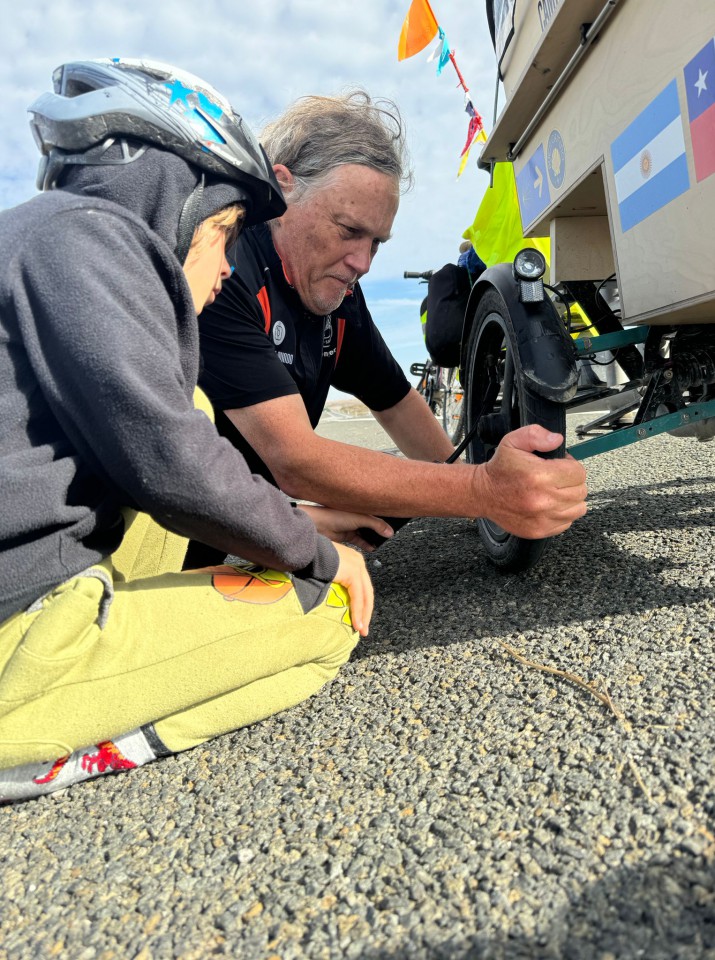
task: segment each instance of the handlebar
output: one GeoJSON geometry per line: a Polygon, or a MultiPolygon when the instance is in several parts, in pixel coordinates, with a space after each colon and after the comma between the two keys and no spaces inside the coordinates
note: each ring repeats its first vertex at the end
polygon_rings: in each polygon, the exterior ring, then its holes
{"type": "Polygon", "coordinates": [[[428,270],[423,272],[405,271],[403,275],[405,279],[418,279],[426,281],[430,279],[434,272],[434,270],[428,270]]]}

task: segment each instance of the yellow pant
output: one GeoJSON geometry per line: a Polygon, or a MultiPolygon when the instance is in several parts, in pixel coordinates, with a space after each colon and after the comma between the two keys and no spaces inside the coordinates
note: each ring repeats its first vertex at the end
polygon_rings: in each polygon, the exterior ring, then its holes
{"type": "Polygon", "coordinates": [[[305,614],[291,576],[260,568],[222,567],[203,572],[179,572],[187,541],[167,533],[142,514],[135,515],[118,553],[84,574],[67,581],[28,611],[19,613],[0,625],[0,768],[55,758],[151,723],[168,750],[179,751],[266,717],[304,700],[334,677],[359,639],[350,622],[346,591],[333,583],[318,606],[305,614]]]}

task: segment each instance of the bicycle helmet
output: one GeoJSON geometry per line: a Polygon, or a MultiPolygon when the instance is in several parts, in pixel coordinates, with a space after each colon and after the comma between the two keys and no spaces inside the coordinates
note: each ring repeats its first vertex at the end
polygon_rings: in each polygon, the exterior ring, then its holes
{"type": "MultiPolygon", "coordinates": [[[[265,151],[228,101],[207,83],[188,72],[154,61],[116,58],[63,63],[53,74],[54,93],[41,94],[28,108],[33,135],[43,155],[38,173],[38,190],[53,189],[63,168],[69,164],[130,163],[142,153],[142,144],[153,145],[177,154],[201,170],[237,184],[246,195],[246,226],[281,216],[287,207],[265,151]]],[[[200,189],[191,206],[197,210],[200,204],[200,189]]]]}

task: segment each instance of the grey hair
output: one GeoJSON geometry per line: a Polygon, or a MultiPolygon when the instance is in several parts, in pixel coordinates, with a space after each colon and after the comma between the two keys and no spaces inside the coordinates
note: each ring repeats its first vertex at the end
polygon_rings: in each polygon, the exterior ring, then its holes
{"type": "Polygon", "coordinates": [[[272,164],[282,164],[289,169],[294,179],[293,188],[286,197],[287,202],[297,203],[309,192],[323,184],[339,166],[346,164],[364,165],[393,178],[403,193],[411,188],[413,180],[406,143],[405,126],[397,107],[392,100],[371,98],[365,90],[356,89],[337,96],[305,96],[296,101],[277,119],[266,126],[259,137],[272,164]]]}

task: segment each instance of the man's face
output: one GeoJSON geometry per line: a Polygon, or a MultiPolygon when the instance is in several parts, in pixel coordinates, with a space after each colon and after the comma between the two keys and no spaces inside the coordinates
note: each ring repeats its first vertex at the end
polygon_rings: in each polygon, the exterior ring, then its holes
{"type": "MultiPolygon", "coordinates": [[[[304,201],[289,205],[285,214],[273,225],[273,238],[288,278],[298,293],[304,306],[313,313],[323,316],[337,309],[354,283],[368,271],[380,244],[388,240],[399,201],[399,189],[395,179],[362,165],[347,164],[338,167],[323,185],[308,195],[304,201]]],[[[285,168],[276,168],[280,179],[285,168]]]]}

